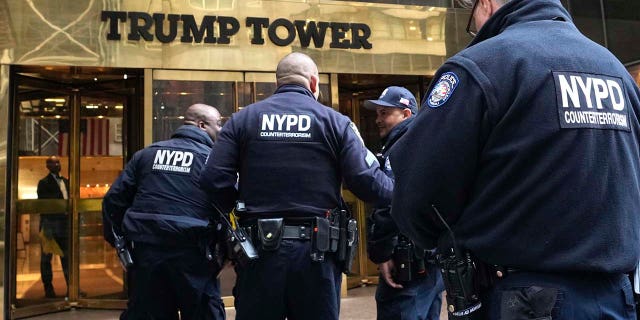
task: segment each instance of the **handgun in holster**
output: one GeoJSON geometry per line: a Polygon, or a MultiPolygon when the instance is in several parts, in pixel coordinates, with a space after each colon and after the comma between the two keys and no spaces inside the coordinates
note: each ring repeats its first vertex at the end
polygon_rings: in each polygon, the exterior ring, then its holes
{"type": "Polygon", "coordinates": [[[133,260],[126,241],[124,237],[118,234],[112,226],[111,230],[114,237],[114,245],[118,257],[122,267],[124,271],[133,266],[133,260]]]}
{"type": "Polygon", "coordinates": [[[332,223],[338,227],[339,238],[337,252],[338,261],[341,263],[342,268],[342,272],[348,275],[351,274],[354,259],[357,252],[357,249],[359,237],[356,219],[351,219],[349,212],[345,209],[338,208],[331,211],[331,217],[332,223]]]}
{"type": "Polygon", "coordinates": [[[216,221],[211,221],[209,225],[209,233],[207,234],[205,246],[205,258],[213,263],[216,277],[221,273],[227,260],[230,260],[229,251],[225,242],[226,231],[220,222],[216,221]]]}

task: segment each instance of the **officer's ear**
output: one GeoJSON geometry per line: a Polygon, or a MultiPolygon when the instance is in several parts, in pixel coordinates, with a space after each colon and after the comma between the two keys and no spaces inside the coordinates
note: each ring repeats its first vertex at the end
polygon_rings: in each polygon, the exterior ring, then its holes
{"type": "Polygon", "coordinates": [[[203,121],[198,121],[196,125],[197,125],[197,127],[203,130],[207,129],[206,128],[206,123],[203,121]]]}
{"type": "Polygon", "coordinates": [[[310,89],[317,101],[319,94],[320,90],[319,89],[319,77],[315,75],[312,75],[310,78],[310,89]]]}
{"type": "Polygon", "coordinates": [[[403,116],[403,118],[406,119],[412,116],[412,113],[410,109],[409,108],[405,108],[402,110],[403,116]]]}

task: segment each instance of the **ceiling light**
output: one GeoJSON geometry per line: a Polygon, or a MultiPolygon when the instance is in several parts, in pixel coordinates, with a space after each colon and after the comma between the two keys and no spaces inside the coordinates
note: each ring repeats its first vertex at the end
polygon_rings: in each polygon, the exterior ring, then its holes
{"type": "Polygon", "coordinates": [[[64,103],[66,100],[63,98],[44,98],[45,102],[51,102],[60,103],[64,103]]]}
{"type": "Polygon", "coordinates": [[[117,105],[116,104],[115,109],[123,109],[123,106],[121,105],[117,105]]]}

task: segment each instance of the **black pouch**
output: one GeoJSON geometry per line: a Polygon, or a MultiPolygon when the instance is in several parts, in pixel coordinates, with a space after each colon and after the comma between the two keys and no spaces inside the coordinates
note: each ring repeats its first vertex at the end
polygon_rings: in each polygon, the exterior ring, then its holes
{"type": "Polygon", "coordinates": [[[325,258],[325,254],[330,248],[330,223],[328,219],[318,217],[314,217],[312,227],[311,244],[311,248],[310,252],[311,260],[315,262],[323,262],[325,258]]]}
{"type": "Polygon", "coordinates": [[[313,238],[312,240],[315,249],[321,252],[326,252],[330,250],[330,225],[329,220],[323,218],[315,217],[314,220],[313,238]]]}
{"type": "Polygon", "coordinates": [[[271,219],[257,219],[258,233],[258,237],[260,241],[262,249],[266,251],[273,251],[278,250],[282,239],[284,226],[283,218],[275,218],[271,219]]]}

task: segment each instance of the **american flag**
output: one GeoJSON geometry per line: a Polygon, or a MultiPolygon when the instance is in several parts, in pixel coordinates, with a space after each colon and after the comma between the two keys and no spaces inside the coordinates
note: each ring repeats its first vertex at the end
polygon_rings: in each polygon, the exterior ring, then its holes
{"type": "MultiPolygon", "coordinates": [[[[80,129],[81,138],[80,139],[80,148],[82,156],[105,156],[109,155],[109,119],[86,118],[81,120],[80,129]]],[[[69,124],[68,120],[62,120],[59,125],[58,142],[58,155],[63,156],[69,156],[69,124]]]]}

